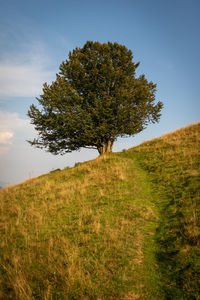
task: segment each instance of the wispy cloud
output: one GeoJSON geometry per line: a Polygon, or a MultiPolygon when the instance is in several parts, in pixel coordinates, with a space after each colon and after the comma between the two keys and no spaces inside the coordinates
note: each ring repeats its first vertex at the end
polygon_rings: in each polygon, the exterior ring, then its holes
{"type": "Polygon", "coordinates": [[[9,131],[7,131],[1,132],[0,130],[0,145],[6,145],[11,143],[10,141],[13,136],[13,133],[9,131]]]}
{"type": "Polygon", "coordinates": [[[12,113],[5,111],[0,110],[0,132],[11,131],[16,130],[20,128],[24,128],[24,126],[28,126],[30,124],[29,120],[24,119],[20,118],[18,113],[12,113]]]}
{"type": "Polygon", "coordinates": [[[24,144],[26,139],[33,135],[33,127],[28,120],[20,118],[18,114],[16,113],[11,113],[4,111],[0,111],[0,156],[1,156],[7,152],[12,145],[14,141],[18,141],[17,140],[22,138],[24,142],[24,144]]]}
{"type": "Polygon", "coordinates": [[[24,48],[23,52],[7,55],[6,53],[0,60],[0,98],[2,99],[6,97],[34,97],[40,94],[42,90],[42,86],[44,82],[51,82],[55,77],[56,72],[49,67],[51,64],[45,51],[44,47],[40,43],[36,43],[24,48]]]}
{"type": "Polygon", "coordinates": [[[13,133],[9,131],[0,131],[0,157],[1,157],[5,154],[6,154],[9,148],[9,145],[11,145],[11,140],[13,136],[13,133]]]}

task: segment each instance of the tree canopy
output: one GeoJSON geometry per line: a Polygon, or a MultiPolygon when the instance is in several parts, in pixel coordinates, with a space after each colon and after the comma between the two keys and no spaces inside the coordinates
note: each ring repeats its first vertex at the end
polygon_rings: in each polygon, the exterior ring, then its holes
{"type": "Polygon", "coordinates": [[[60,71],[56,76],[56,80],[50,84],[44,83],[43,88],[43,94],[37,99],[39,103],[39,108],[32,104],[27,114],[38,133],[38,138],[29,142],[33,145],[39,148],[45,148],[50,152],[54,154],[62,154],[83,148],[88,148],[97,149],[100,154],[111,152],[114,141],[119,137],[125,137],[137,134],[143,130],[150,123],[158,122],[161,115],[162,102],[155,103],[156,84],[152,82],[148,82],[144,75],[136,77],[136,69],[140,63],[134,63],[132,52],[123,45],[116,43],[102,43],[89,41],[81,48],[77,48],[70,52],[67,60],[62,62],[60,66],[60,71]]]}

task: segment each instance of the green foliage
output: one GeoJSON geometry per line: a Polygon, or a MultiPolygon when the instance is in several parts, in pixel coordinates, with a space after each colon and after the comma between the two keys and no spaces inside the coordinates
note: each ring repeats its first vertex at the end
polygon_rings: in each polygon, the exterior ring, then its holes
{"type": "Polygon", "coordinates": [[[28,115],[39,134],[39,137],[30,143],[40,148],[45,148],[52,153],[56,154],[60,153],[63,154],[71,151],[80,149],[81,147],[97,149],[101,155],[106,152],[111,152],[113,144],[117,137],[123,137],[129,135],[133,135],[143,130],[149,122],[158,122],[162,105],[161,101],[155,104],[155,99],[156,85],[147,81],[144,74],[137,78],[135,76],[135,71],[139,64],[132,61],[133,57],[132,52],[122,45],[110,42],[102,44],[95,42],[88,41],[83,48],[77,48],[69,53],[69,58],[60,65],[60,71],[55,82],[50,85],[44,84],[43,94],[37,99],[42,108],[41,110],[34,105],[31,106],[28,115]]]}

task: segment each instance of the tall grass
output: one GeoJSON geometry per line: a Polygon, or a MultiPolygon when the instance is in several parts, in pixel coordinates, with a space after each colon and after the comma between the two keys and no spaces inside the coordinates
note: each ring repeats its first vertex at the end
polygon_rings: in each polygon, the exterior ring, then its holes
{"type": "Polygon", "coordinates": [[[199,214],[200,153],[200,122],[154,140],[144,143],[137,147],[121,153],[116,153],[60,171],[56,171],[27,181],[22,184],[2,189],[0,195],[0,300],[14,299],[23,300],[42,299],[46,300],[63,299],[153,299],[199,299],[200,255],[199,214]]]}
{"type": "Polygon", "coordinates": [[[132,160],[112,155],[79,165],[74,168],[56,172],[30,180],[20,185],[3,189],[0,194],[1,249],[0,254],[0,299],[126,299],[145,299],[150,292],[143,272],[144,256],[143,252],[145,235],[155,217],[151,207],[148,188],[143,177],[134,166],[132,160]]]}
{"type": "Polygon", "coordinates": [[[147,171],[153,184],[155,193],[159,195],[159,201],[157,202],[160,212],[160,218],[156,236],[158,247],[156,254],[163,280],[162,287],[164,289],[166,299],[200,299],[200,123],[197,123],[165,135],[160,138],[146,142],[131,150],[129,156],[136,157],[143,169],[147,171]]]}

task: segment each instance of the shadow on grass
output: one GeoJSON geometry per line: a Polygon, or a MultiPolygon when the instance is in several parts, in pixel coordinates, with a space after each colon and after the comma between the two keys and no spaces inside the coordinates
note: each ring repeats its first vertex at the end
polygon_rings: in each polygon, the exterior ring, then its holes
{"type": "Polygon", "coordinates": [[[157,248],[155,255],[159,269],[160,275],[162,279],[161,287],[165,295],[165,299],[199,299],[200,291],[200,250],[198,244],[198,239],[190,239],[185,228],[190,225],[186,221],[185,217],[183,213],[184,205],[181,205],[180,199],[168,199],[163,199],[160,208],[160,218],[155,237],[157,248]]]}

